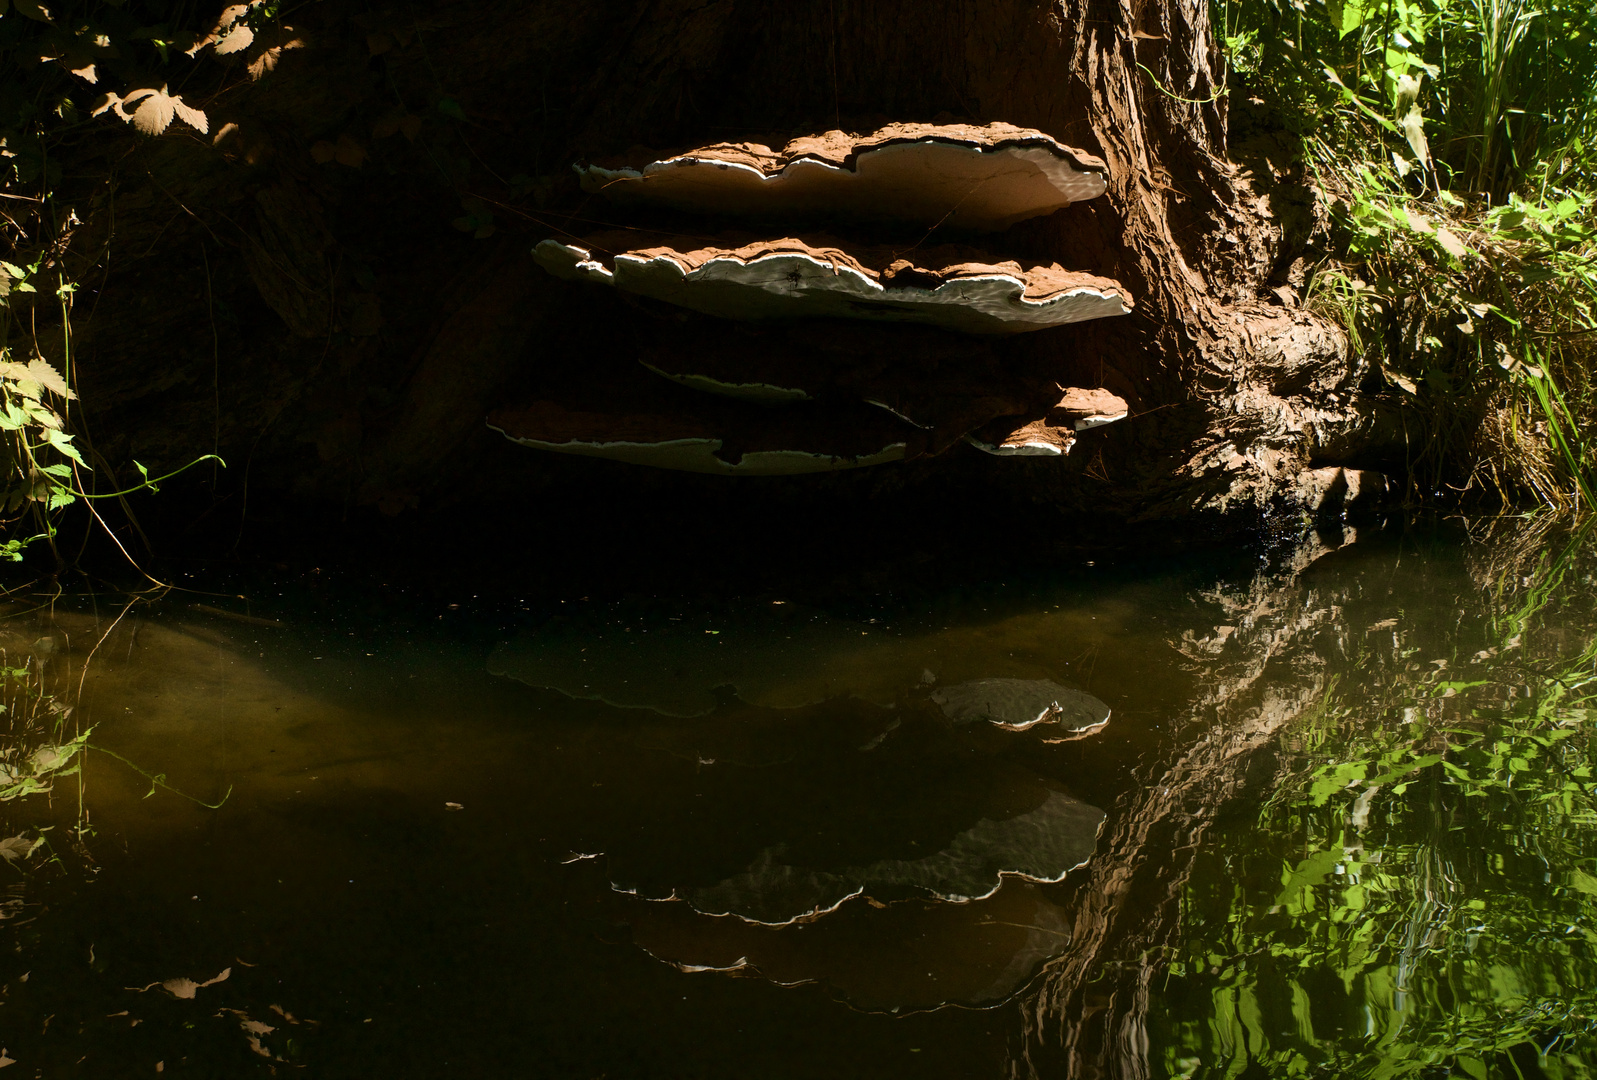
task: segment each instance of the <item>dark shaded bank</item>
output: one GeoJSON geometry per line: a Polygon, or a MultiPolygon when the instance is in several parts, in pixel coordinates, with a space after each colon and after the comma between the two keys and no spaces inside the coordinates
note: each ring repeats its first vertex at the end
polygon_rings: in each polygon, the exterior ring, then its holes
{"type": "MultiPolygon", "coordinates": [[[[154,577],[182,585],[182,574],[238,576],[241,582],[284,569],[304,574],[316,569],[401,583],[413,591],[453,599],[491,587],[508,597],[552,598],[689,592],[714,597],[800,592],[848,601],[852,595],[938,591],[960,584],[1097,567],[1221,559],[1242,571],[1312,532],[1334,547],[1351,525],[1370,526],[1391,519],[1377,509],[1315,519],[1300,512],[1248,516],[1174,529],[1165,523],[1124,524],[1111,517],[1066,511],[1040,498],[1023,501],[983,483],[984,457],[971,450],[974,467],[964,473],[939,463],[862,471],[816,483],[803,478],[723,479],[530,453],[507,495],[392,518],[369,508],[302,500],[277,491],[214,499],[204,482],[181,480],[132,502],[143,533],[116,524],[116,536],[154,577]]],[[[138,589],[140,577],[99,526],[81,517],[62,533],[62,552],[85,551],[81,563],[98,580],[138,589]]],[[[35,569],[48,570],[42,547],[34,552],[35,569]]],[[[1052,463],[1001,462],[1040,471],[1052,463]]]]}

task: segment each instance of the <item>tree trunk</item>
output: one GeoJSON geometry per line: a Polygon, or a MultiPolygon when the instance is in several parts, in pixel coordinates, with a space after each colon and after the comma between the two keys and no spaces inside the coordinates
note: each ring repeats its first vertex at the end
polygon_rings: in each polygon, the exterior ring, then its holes
{"type": "Polygon", "coordinates": [[[207,102],[212,136],[139,137],[109,120],[67,151],[75,165],[115,160],[116,183],[72,241],[82,275],[101,286],[74,316],[83,399],[102,460],[171,463],[219,448],[235,465],[220,481],[375,506],[387,512],[566,481],[672,486],[693,498],[754,500],[804,487],[839,498],[911,488],[930,493],[1003,491],[1068,512],[1127,522],[1226,515],[1333,502],[1361,489],[1326,467],[1381,464],[1393,438],[1358,388],[1363,374],[1337,327],[1301,306],[1302,262],[1317,229],[1313,196],[1277,147],[1249,173],[1227,160],[1227,108],[1204,0],[949,0],[802,0],[763,6],[723,0],[619,0],[582,4],[480,1],[396,7],[376,16],[340,2],[309,6],[290,19],[297,42],[259,82],[235,75],[207,102]],[[577,378],[596,357],[630,353],[655,330],[614,295],[552,280],[530,262],[532,244],[613,223],[618,212],[579,191],[568,164],[609,153],[845,129],[868,131],[884,121],[1005,122],[1039,129],[1108,163],[1109,194],[1012,227],[995,246],[1123,282],[1137,304],[1132,315],[1019,335],[998,345],[1002,360],[1069,385],[1106,387],[1131,403],[1130,419],[1084,435],[1067,460],[989,459],[960,446],[923,462],[752,486],[558,458],[513,446],[483,428],[487,411],[542,381],[577,378]]]}

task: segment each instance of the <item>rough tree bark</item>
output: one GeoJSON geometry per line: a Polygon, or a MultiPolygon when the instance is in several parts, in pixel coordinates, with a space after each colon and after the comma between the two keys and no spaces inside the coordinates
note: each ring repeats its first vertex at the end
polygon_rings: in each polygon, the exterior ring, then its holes
{"type": "Polygon", "coordinates": [[[1131,402],[1133,419],[1087,435],[1064,462],[984,458],[963,448],[908,466],[764,485],[763,492],[998,489],[1064,510],[1134,521],[1257,512],[1345,495],[1334,466],[1380,465],[1391,442],[1338,328],[1301,306],[1302,262],[1315,227],[1313,199],[1286,146],[1264,140],[1250,173],[1228,159],[1228,109],[1204,0],[798,0],[780,5],[714,0],[613,0],[584,4],[475,1],[396,4],[377,15],[342,2],[308,6],[294,17],[297,47],[258,83],[239,77],[206,101],[213,136],[173,133],[151,141],[109,124],[70,148],[75,164],[115,168],[116,186],[86,217],[73,248],[100,281],[95,301],[77,309],[85,413],[104,460],[163,463],[219,447],[236,465],[222,480],[375,506],[390,513],[513,485],[525,493],[562,479],[595,477],[727,499],[727,482],[557,459],[512,446],[482,429],[485,412],[532,381],[632,346],[642,318],[613,298],[549,279],[529,262],[530,244],[606,217],[569,176],[570,161],[644,145],[660,148],[905,121],[1003,121],[1039,129],[1108,161],[1109,195],[1012,228],[1005,248],[1121,280],[1138,303],[1132,316],[1028,334],[1002,344],[1006,355],[1074,385],[1104,386],[1131,402]],[[490,210],[497,231],[480,240],[450,223],[490,210]]]}

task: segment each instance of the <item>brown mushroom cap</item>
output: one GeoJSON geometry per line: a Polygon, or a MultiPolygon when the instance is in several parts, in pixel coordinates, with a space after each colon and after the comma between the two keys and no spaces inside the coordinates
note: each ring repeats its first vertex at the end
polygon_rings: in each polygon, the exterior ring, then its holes
{"type": "Polygon", "coordinates": [[[611,168],[595,165],[576,167],[584,187],[621,203],[658,205],[686,211],[727,216],[891,220],[977,231],[993,231],[1104,193],[1106,164],[1039,131],[1000,123],[983,126],[895,124],[863,136],[836,131],[795,139],[779,152],[759,143],[719,143],[650,162],[611,168]]]}
{"type": "Polygon", "coordinates": [[[996,420],[967,436],[967,441],[981,450],[1000,456],[1058,456],[1069,453],[1075,442],[1076,433],[1123,419],[1130,411],[1124,400],[1103,389],[1067,388],[1058,403],[1041,417],[1017,416],[996,420]]]}
{"type": "Polygon", "coordinates": [[[848,245],[826,235],[749,241],[737,236],[724,237],[724,245],[706,245],[702,239],[612,231],[571,244],[546,239],[534,250],[540,265],[557,277],[600,283],[719,317],[750,320],[831,317],[919,323],[970,333],[997,334],[1015,333],[1130,312],[1127,290],[1113,280],[1058,267],[999,259],[977,249],[944,245],[903,252],[887,247],[848,245]]]}

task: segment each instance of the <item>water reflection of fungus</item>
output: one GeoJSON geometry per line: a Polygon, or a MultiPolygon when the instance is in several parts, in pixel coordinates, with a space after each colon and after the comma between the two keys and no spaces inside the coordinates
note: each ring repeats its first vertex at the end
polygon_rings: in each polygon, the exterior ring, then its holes
{"type": "Polygon", "coordinates": [[[684,972],[760,978],[783,987],[822,983],[857,1009],[900,1013],[954,1006],[997,1008],[1024,987],[1045,961],[1069,949],[1072,929],[1071,915],[1036,885],[1012,880],[991,897],[962,904],[912,902],[886,905],[867,900],[849,903],[824,919],[775,929],[732,917],[702,915],[684,903],[630,904],[618,916],[630,925],[633,943],[653,958],[684,972]]]}

